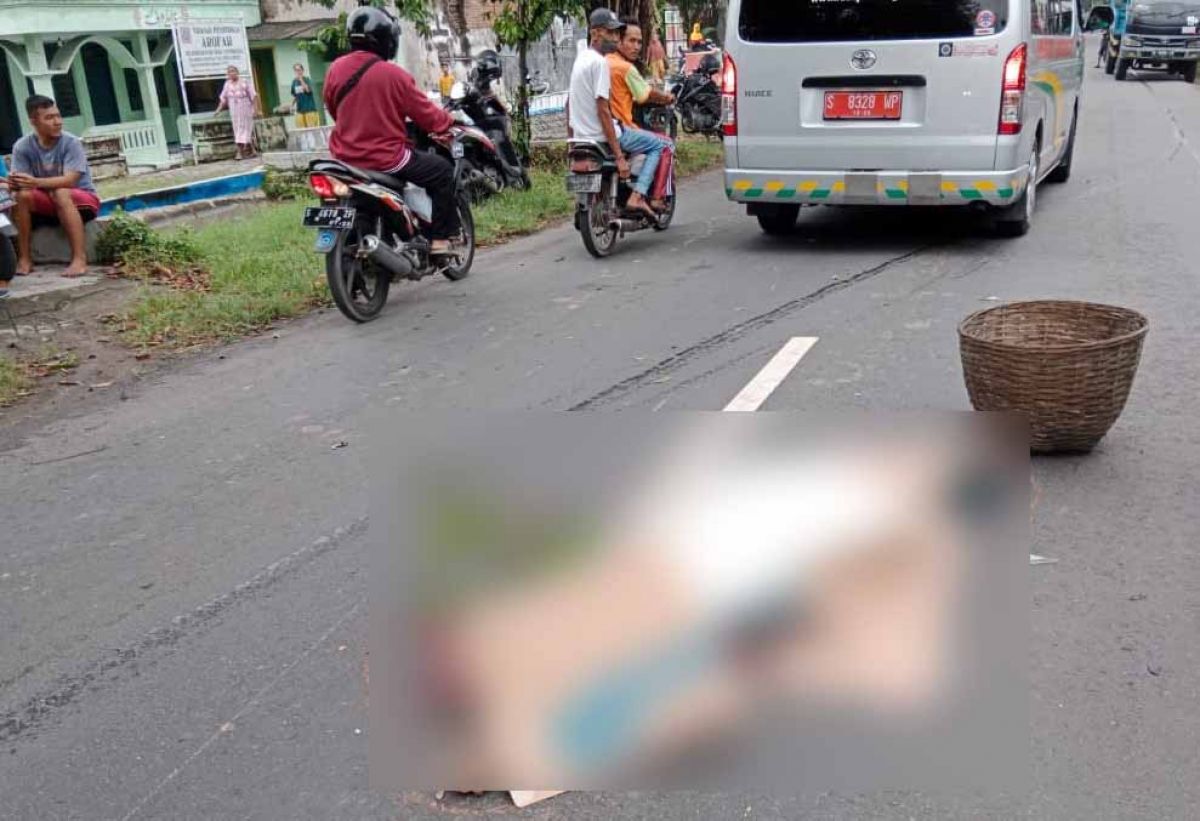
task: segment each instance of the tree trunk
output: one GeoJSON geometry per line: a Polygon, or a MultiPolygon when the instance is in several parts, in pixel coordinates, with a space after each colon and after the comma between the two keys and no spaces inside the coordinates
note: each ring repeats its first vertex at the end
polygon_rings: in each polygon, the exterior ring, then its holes
{"type": "Polygon", "coordinates": [[[616,12],[620,17],[637,19],[642,32],[644,41],[648,43],[650,37],[656,34],[661,35],[658,31],[658,18],[655,0],[616,0],[616,12]]]}
{"type": "Polygon", "coordinates": [[[523,153],[528,153],[531,141],[530,105],[527,80],[528,72],[527,54],[528,50],[528,42],[522,39],[518,44],[518,107],[520,114],[518,126],[518,148],[523,153]]]}

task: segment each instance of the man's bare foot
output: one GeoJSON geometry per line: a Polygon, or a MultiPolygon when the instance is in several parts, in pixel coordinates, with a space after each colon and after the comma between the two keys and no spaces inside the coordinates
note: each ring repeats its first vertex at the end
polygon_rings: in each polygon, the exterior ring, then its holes
{"type": "Polygon", "coordinates": [[[73,261],[61,275],[66,278],[76,278],[87,274],[87,265],[86,261],[73,261]]]}
{"type": "Polygon", "coordinates": [[[16,264],[15,273],[16,276],[27,276],[31,274],[33,270],[33,264],[31,259],[19,259],[16,264]]]}
{"type": "Polygon", "coordinates": [[[628,209],[642,212],[652,219],[657,219],[658,215],[644,196],[637,192],[633,192],[627,201],[627,207],[628,209]]]}

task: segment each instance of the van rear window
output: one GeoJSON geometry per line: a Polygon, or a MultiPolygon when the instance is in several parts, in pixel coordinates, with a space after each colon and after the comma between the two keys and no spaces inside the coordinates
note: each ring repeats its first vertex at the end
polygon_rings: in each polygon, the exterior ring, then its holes
{"type": "Polygon", "coordinates": [[[1002,31],[1007,23],[1008,0],[742,0],[739,18],[739,33],[742,41],[773,43],[900,40],[985,36],[1002,31]]]}

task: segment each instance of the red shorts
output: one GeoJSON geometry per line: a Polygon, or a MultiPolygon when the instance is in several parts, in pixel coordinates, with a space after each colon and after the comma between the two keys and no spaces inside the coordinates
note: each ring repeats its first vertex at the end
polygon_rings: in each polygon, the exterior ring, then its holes
{"type": "MultiPolygon", "coordinates": [[[[47,217],[55,217],[57,213],[56,205],[49,191],[40,188],[33,191],[32,212],[37,215],[47,217]]],[[[77,209],[90,211],[93,217],[99,214],[100,207],[100,200],[95,193],[79,189],[70,189],[71,198],[77,209]]]]}

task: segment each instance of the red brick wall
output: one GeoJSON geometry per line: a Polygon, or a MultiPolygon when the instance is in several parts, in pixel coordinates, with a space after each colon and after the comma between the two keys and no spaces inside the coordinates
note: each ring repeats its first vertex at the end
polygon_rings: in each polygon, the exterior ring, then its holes
{"type": "Polygon", "coordinates": [[[491,28],[491,19],[489,15],[494,14],[499,7],[499,3],[494,0],[463,0],[466,21],[468,30],[491,28]]]}

